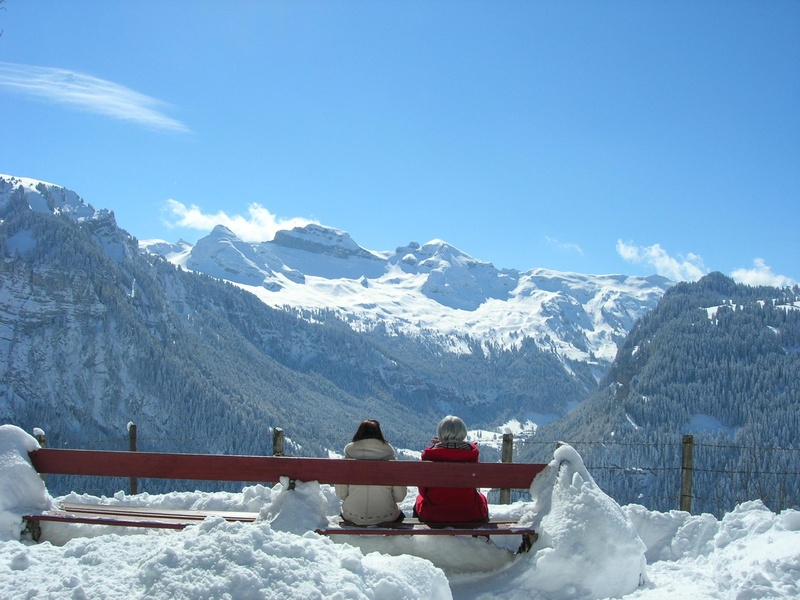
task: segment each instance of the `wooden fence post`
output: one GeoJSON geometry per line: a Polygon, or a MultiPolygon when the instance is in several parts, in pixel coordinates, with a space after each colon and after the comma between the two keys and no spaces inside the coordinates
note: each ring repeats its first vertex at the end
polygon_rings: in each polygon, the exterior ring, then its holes
{"type": "MultiPolygon", "coordinates": [[[[129,444],[129,451],[133,452],[137,452],[137,426],[132,422],[128,422],[129,444]]],[[[138,493],[138,478],[131,476],[129,484],[129,491],[130,495],[134,495],[138,493]]]]}
{"type": "Polygon", "coordinates": [[[680,501],[680,510],[691,513],[692,505],[692,489],[693,467],[693,436],[689,434],[683,435],[682,448],[681,492],[680,501]]]}
{"type": "MultiPolygon", "coordinates": [[[[513,433],[504,433],[502,440],[502,456],[501,461],[504,463],[509,463],[513,462],[513,433]]],[[[510,498],[511,490],[507,488],[500,489],[499,502],[501,504],[510,504],[510,498]]]]}
{"type": "Polygon", "coordinates": [[[284,433],[283,428],[275,427],[273,431],[273,456],[284,456],[284,433]]]}
{"type": "Polygon", "coordinates": [[[34,428],[34,436],[39,444],[43,448],[47,447],[46,439],[46,435],[44,431],[38,428],[34,428]]]}

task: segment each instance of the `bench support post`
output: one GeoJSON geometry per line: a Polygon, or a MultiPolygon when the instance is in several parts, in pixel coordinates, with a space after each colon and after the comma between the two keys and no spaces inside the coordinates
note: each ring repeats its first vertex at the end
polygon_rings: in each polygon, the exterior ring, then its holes
{"type": "MultiPolygon", "coordinates": [[[[509,463],[513,462],[513,434],[509,433],[504,433],[502,441],[502,456],[501,461],[504,463],[509,463]]],[[[500,504],[510,504],[510,497],[511,489],[505,488],[500,490],[499,501],[500,504]]]]}
{"type": "Polygon", "coordinates": [[[26,534],[30,534],[31,538],[34,542],[39,542],[41,535],[41,528],[39,522],[36,520],[26,518],[24,519],[25,527],[21,533],[22,537],[26,534]]]}
{"type": "Polygon", "coordinates": [[[284,456],[284,433],[283,429],[279,427],[275,427],[273,431],[273,456],[284,456]]]}
{"type": "Polygon", "coordinates": [[[692,499],[693,456],[693,436],[689,434],[683,436],[682,453],[681,487],[680,506],[680,510],[691,513],[692,499]]]}
{"type": "MultiPolygon", "coordinates": [[[[132,422],[128,422],[129,444],[129,451],[133,452],[137,452],[137,426],[132,422]]],[[[129,484],[129,491],[130,495],[136,495],[138,492],[138,478],[134,477],[130,477],[129,484]]]]}

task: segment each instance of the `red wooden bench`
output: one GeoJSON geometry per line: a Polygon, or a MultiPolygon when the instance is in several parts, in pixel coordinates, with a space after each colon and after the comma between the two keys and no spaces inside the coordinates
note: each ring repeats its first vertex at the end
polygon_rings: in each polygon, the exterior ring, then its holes
{"type": "MultiPolygon", "coordinates": [[[[29,453],[34,468],[41,474],[57,474],[172,479],[253,482],[277,482],[283,477],[299,481],[316,481],[329,484],[422,486],[527,489],[545,464],[501,463],[445,463],[425,461],[369,461],[314,458],[185,454],[57,449],[43,448],[29,453]]],[[[71,504],[63,504],[59,509],[24,516],[36,537],[39,521],[46,521],[179,529],[210,516],[218,516],[235,521],[256,521],[257,513],[217,511],[180,511],[111,505],[71,504]]],[[[526,550],[535,538],[535,531],[506,520],[491,520],[486,523],[461,523],[425,524],[413,518],[401,523],[362,527],[345,524],[316,531],[326,535],[521,535],[526,550]]]]}

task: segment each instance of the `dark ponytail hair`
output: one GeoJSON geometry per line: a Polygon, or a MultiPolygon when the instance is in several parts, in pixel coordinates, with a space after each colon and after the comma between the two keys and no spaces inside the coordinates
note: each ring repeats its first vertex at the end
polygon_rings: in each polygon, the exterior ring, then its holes
{"type": "Polygon", "coordinates": [[[380,423],[376,420],[364,420],[359,426],[352,439],[353,443],[364,439],[377,439],[384,443],[389,443],[385,440],[380,427],[380,423]]]}

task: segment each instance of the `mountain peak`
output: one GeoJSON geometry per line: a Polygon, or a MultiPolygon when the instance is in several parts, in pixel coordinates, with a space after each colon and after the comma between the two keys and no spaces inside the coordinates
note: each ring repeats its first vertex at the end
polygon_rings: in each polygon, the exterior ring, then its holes
{"type": "Polygon", "coordinates": [[[113,217],[113,213],[106,210],[97,212],[91,205],[87,205],[75,192],[54,184],[30,178],[0,174],[0,207],[8,203],[16,193],[27,202],[31,210],[42,213],[61,214],[67,215],[70,219],[76,222],[94,219],[101,217],[106,218],[113,217]]]}
{"type": "Polygon", "coordinates": [[[263,285],[266,276],[272,273],[271,269],[257,253],[253,246],[241,240],[233,231],[222,225],[217,225],[208,235],[200,239],[185,257],[185,264],[187,268],[236,283],[251,285],[263,285]]]}
{"type": "Polygon", "coordinates": [[[398,247],[390,261],[394,263],[400,262],[406,265],[416,267],[425,272],[439,269],[440,270],[455,267],[461,267],[484,266],[493,268],[492,263],[475,258],[443,240],[436,238],[422,245],[416,242],[411,242],[405,246],[398,247]]]}
{"type": "Polygon", "coordinates": [[[279,230],[272,241],[274,245],[303,251],[315,254],[322,254],[338,258],[346,258],[355,257],[379,260],[377,256],[361,247],[353,241],[349,234],[341,230],[316,224],[311,224],[301,227],[296,227],[291,230],[279,230]]]}
{"type": "Polygon", "coordinates": [[[218,224],[212,230],[208,235],[207,238],[214,240],[226,239],[239,241],[240,239],[233,231],[224,225],[218,224]]]}

